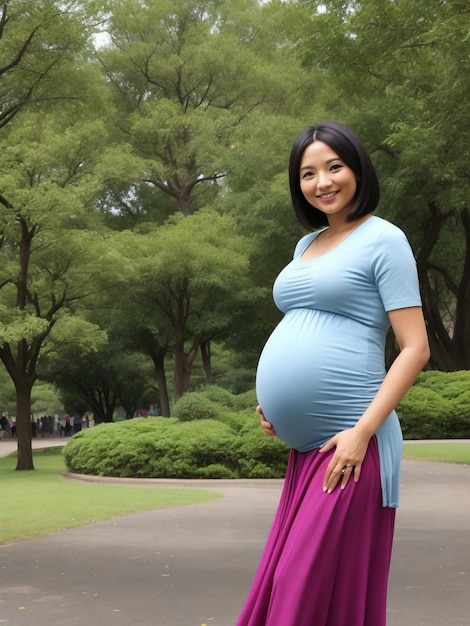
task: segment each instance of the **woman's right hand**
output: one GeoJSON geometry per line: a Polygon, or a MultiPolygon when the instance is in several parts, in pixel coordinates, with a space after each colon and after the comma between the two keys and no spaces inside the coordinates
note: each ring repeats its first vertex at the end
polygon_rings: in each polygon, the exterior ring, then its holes
{"type": "Polygon", "coordinates": [[[261,421],[261,426],[266,434],[272,437],[276,437],[276,434],[272,424],[265,419],[263,412],[259,404],[256,408],[256,412],[260,415],[261,421]]]}

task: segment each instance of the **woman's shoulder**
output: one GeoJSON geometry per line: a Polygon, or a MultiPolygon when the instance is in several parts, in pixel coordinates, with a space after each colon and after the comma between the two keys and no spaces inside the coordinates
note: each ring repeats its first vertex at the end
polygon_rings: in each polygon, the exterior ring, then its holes
{"type": "Polygon", "coordinates": [[[414,256],[413,251],[404,231],[396,225],[382,218],[374,216],[370,235],[368,241],[364,242],[364,248],[368,250],[367,256],[369,265],[374,273],[381,272],[391,268],[398,272],[413,274],[416,263],[414,256]]]}
{"type": "Polygon", "coordinates": [[[382,236],[386,238],[388,237],[393,238],[401,238],[406,237],[405,233],[400,227],[393,223],[381,217],[377,216],[372,216],[369,220],[371,227],[371,232],[374,232],[377,237],[382,236]]]}

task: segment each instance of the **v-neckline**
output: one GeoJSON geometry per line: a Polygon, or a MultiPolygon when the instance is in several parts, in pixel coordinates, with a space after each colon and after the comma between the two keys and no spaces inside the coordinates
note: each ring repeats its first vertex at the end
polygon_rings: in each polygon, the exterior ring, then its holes
{"type": "Polygon", "coordinates": [[[306,247],[300,254],[298,258],[301,263],[307,264],[321,259],[337,250],[349,241],[354,234],[362,229],[362,227],[370,221],[374,219],[374,216],[371,215],[354,229],[350,231],[348,235],[337,244],[333,247],[323,253],[308,259],[301,259],[310,246],[313,245],[317,237],[328,228],[317,231],[313,234],[314,236],[310,241],[306,247]]]}

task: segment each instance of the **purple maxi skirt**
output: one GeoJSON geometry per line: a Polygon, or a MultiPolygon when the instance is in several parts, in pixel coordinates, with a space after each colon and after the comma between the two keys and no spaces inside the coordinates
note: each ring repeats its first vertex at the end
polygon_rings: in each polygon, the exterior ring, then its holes
{"type": "Polygon", "coordinates": [[[373,436],[362,466],[359,482],[355,484],[351,478],[343,491],[338,487],[330,494],[324,493],[322,488],[323,476],[333,452],[321,453],[316,449],[303,453],[291,449],[285,481],[278,509],[257,572],[237,626],[386,626],[386,598],[396,510],[382,506],[379,459],[377,441],[373,436]]]}

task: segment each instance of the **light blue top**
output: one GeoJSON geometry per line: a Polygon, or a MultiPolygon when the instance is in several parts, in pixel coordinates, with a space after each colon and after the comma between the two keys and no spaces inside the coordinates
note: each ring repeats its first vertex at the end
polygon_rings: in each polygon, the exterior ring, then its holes
{"type": "MultiPolygon", "coordinates": [[[[273,292],[275,303],[285,315],[267,341],[259,360],[256,385],[258,401],[268,421],[272,423],[279,438],[291,447],[303,452],[320,446],[337,433],[354,426],[374,397],[385,375],[384,354],[386,333],[390,325],[387,311],[421,305],[415,259],[405,235],[400,229],[379,217],[371,216],[336,247],[319,257],[303,262],[300,257],[319,232],[307,234],[297,244],[293,259],[281,272],[275,281],[273,292]]],[[[376,432],[379,449],[383,506],[398,507],[402,435],[397,415],[394,410],[376,432]]]]}

